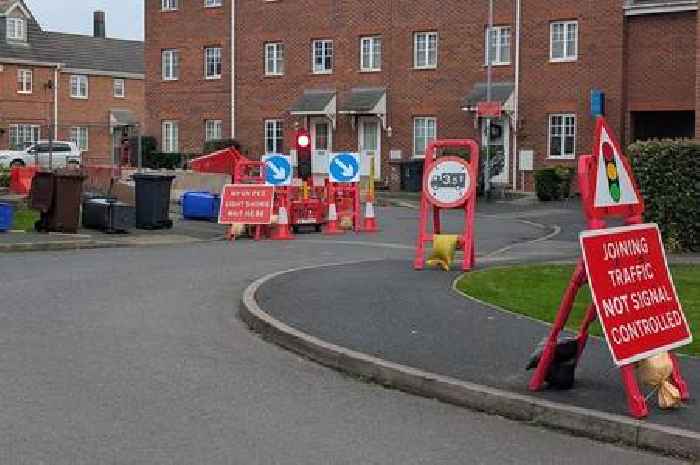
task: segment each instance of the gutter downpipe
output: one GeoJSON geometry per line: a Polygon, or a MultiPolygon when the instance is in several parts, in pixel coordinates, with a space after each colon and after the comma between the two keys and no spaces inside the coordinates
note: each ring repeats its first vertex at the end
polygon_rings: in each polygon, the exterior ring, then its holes
{"type": "Polygon", "coordinates": [[[232,0],[231,3],[231,73],[231,129],[231,138],[235,140],[236,134],[235,120],[236,102],[235,79],[236,62],[235,58],[236,42],[236,8],[237,0],[232,0]]]}
{"type": "MultiPolygon", "coordinates": [[[[513,149],[513,191],[517,191],[518,187],[518,164],[519,160],[518,149],[519,117],[519,93],[520,71],[520,49],[521,27],[521,0],[516,0],[516,11],[515,64],[514,108],[513,149]]],[[[524,185],[520,187],[524,189],[524,185]]]]}

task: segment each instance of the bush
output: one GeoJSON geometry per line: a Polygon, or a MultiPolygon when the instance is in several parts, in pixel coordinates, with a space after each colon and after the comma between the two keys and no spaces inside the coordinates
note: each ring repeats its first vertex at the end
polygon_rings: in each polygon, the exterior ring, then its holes
{"type": "Polygon", "coordinates": [[[207,154],[228,148],[234,148],[240,151],[241,147],[240,143],[234,139],[222,139],[218,140],[214,140],[208,141],[204,144],[203,154],[207,154]]]}
{"type": "Polygon", "coordinates": [[[570,197],[571,183],[575,171],[572,168],[561,166],[540,169],[535,172],[535,189],[538,199],[542,201],[552,201],[570,197]]]}
{"type": "Polygon", "coordinates": [[[0,168],[0,188],[6,187],[5,188],[9,187],[10,183],[10,172],[9,170],[0,168]]]}
{"type": "Polygon", "coordinates": [[[166,170],[182,169],[186,167],[190,159],[193,158],[194,155],[182,153],[169,153],[151,152],[147,154],[144,152],[143,163],[143,167],[153,169],[168,169],[166,170]]]}
{"type": "Polygon", "coordinates": [[[638,142],[629,147],[629,155],[634,173],[639,183],[645,205],[645,221],[659,224],[666,246],[673,251],[700,251],[700,143],[689,141],[667,141],[638,142]]]}

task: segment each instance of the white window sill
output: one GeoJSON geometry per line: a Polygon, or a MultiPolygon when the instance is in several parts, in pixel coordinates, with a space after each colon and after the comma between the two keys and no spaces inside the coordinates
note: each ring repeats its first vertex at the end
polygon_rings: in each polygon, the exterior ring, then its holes
{"type": "Polygon", "coordinates": [[[578,57],[573,57],[571,58],[550,58],[549,62],[552,63],[569,63],[578,61],[578,57]]]}
{"type": "Polygon", "coordinates": [[[218,76],[205,76],[205,80],[219,80],[221,79],[221,75],[216,75],[218,76]]]}
{"type": "Polygon", "coordinates": [[[165,82],[170,82],[177,81],[180,79],[178,78],[163,78],[162,81],[165,82]]]}
{"type": "Polygon", "coordinates": [[[575,155],[571,155],[559,156],[548,155],[547,159],[550,160],[575,160],[576,158],[576,156],[575,155]]]}
{"type": "Polygon", "coordinates": [[[431,66],[416,66],[414,65],[413,69],[416,70],[433,70],[437,69],[437,65],[431,66]]]}
{"type": "Polygon", "coordinates": [[[361,68],[360,71],[362,73],[376,73],[381,72],[381,68],[377,68],[373,69],[369,68],[361,68]]]}
{"type": "Polygon", "coordinates": [[[284,73],[265,73],[264,76],[267,77],[280,77],[284,76],[284,73]]]}
{"type": "Polygon", "coordinates": [[[174,12],[178,11],[178,9],[161,9],[160,11],[163,13],[174,12]]]}
{"type": "MultiPolygon", "coordinates": [[[[492,63],[493,68],[494,67],[499,67],[510,66],[513,64],[510,62],[496,62],[492,63]]],[[[487,67],[488,67],[488,64],[486,63],[482,66],[487,67]]]]}
{"type": "Polygon", "coordinates": [[[123,99],[127,97],[124,95],[114,95],[114,98],[118,98],[123,99]]]}
{"type": "Polygon", "coordinates": [[[17,91],[18,94],[26,95],[30,95],[34,92],[30,91],[17,91]]]}
{"type": "Polygon", "coordinates": [[[88,100],[88,96],[81,96],[71,95],[70,98],[78,100],[88,100]]]}
{"type": "Polygon", "coordinates": [[[328,75],[333,73],[333,70],[314,70],[312,73],[312,74],[317,75],[328,75]]]}

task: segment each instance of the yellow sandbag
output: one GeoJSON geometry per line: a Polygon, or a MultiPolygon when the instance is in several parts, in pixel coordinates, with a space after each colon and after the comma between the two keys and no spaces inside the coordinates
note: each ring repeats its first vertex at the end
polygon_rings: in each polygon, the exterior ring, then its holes
{"type": "Polygon", "coordinates": [[[663,409],[668,409],[678,407],[681,403],[681,398],[679,390],[670,381],[673,370],[673,364],[668,351],[644,360],[637,364],[637,374],[640,381],[644,384],[653,388],[658,388],[658,397],[659,407],[663,409]]]}
{"type": "Polygon", "coordinates": [[[426,262],[427,266],[439,266],[445,271],[449,271],[454,258],[459,237],[458,235],[435,235],[433,241],[433,252],[426,262]]]}
{"type": "Polygon", "coordinates": [[[231,232],[234,237],[237,237],[243,234],[245,230],[245,225],[240,223],[236,223],[231,225],[231,232]]]}

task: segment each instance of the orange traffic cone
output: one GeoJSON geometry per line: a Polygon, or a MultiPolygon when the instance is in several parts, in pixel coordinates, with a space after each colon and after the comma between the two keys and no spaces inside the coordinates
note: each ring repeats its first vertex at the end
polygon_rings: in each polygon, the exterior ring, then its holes
{"type": "Polygon", "coordinates": [[[344,231],[338,228],[338,217],[335,203],[331,202],[328,209],[328,219],[326,227],[323,234],[331,235],[344,234],[344,231]]]}
{"type": "Polygon", "coordinates": [[[279,207],[278,219],[277,224],[270,235],[270,240],[289,240],[294,239],[293,235],[289,232],[289,221],[287,212],[284,206],[279,207]]]}
{"type": "Polygon", "coordinates": [[[378,232],[379,230],[377,222],[375,217],[375,213],[373,204],[372,200],[368,200],[366,204],[365,216],[364,217],[364,222],[362,230],[364,232],[378,232]]]}

